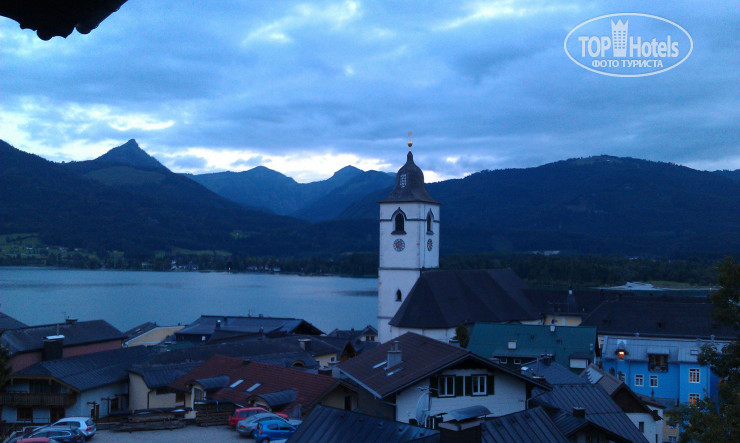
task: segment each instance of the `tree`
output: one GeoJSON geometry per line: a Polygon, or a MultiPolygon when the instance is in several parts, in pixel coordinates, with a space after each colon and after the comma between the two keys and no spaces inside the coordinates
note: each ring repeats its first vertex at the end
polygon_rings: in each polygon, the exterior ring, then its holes
{"type": "MultiPolygon", "coordinates": [[[[718,401],[714,402],[709,398],[697,401],[694,405],[682,405],[674,411],[669,412],[669,424],[682,426],[680,442],[694,441],[705,442],[740,441],[740,335],[735,341],[721,349],[709,345],[704,346],[698,358],[700,364],[709,365],[712,372],[720,378],[718,389],[718,401]]],[[[713,314],[715,320],[732,327],[740,332],[740,265],[728,257],[724,262],[719,264],[717,272],[720,289],[712,293],[710,298],[715,307],[713,314]]]]}
{"type": "Polygon", "coordinates": [[[455,335],[454,340],[458,340],[460,347],[466,348],[468,344],[470,339],[470,335],[468,330],[466,326],[461,324],[456,327],[455,331],[455,335]]]}

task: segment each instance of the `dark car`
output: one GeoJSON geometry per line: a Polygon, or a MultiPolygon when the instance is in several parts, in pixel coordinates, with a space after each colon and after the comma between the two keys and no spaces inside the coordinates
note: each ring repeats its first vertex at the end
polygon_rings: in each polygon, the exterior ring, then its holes
{"type": "Polygon", "coordinates": [[[295,432],[296,428],[282,420],[270,420],[258,423],[257,427],[252,432],[252,436],[257,443],[265,443],[274,440],[283,440],[287,439],[295,432]]]}
{"type": "Polygon", "coordinates": [[[45,427],[33,432],[29,437],[49,437],[61,443],[80,443],[85,441],[85,435],[77,429],[72,429],[65,427],[45,427]]]}

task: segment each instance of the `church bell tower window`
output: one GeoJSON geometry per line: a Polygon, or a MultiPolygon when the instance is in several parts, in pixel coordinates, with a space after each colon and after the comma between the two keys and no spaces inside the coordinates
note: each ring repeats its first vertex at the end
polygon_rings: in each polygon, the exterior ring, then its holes
{"type": "Polygon", "coordinates": [[[393,233],[391,234],[405,234],[404,225],[405,222],[403,214],[399,212],[395,215],[394,219],[395,225],[395,229],[393,233]]]}

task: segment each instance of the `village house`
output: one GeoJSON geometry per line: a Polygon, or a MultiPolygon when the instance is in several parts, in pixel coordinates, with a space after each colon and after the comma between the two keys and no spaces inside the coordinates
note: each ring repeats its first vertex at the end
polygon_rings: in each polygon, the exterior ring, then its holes
{"type": "Polygon", "coordinates": [[[314,374],[293,368],[287,368],[217,355],[193,369],[170,384],[171,389],[184,394],[185,406],[193,409],[197,417],[200,403],[211,401],[228,402],[238,407],[259,406],[274,412],[283,412],[294,418],[303,418],[315,406],[319,404],[343,408],[350,410],[357,406],[356,393],[352,387],[331,376],[314,374]]]}
{"type": "Polygon", "coordinates": [[[591,383],[601,386],[619,406],[644,435],[648,441],[658,443],[663,441],[665,420],[663,420],[663,412],[666,406],[654,401],[650,402],[643,397],[634,393],[625,383],[595,365],[591,365],[580,375],[591,383]]]}
{"type": "Polygon", "coordinates": [[[15,372],[42,361],[71,357],[109,350],[120,349],[122,345],[123,335],[119,330],[103,320],[79,321],[68,319],[64,323],[24,327],[5,330],[0,337],[0,343],[8,352],[10,356],[9,367],[15,372]]]}
{"type": "Polygon", "coordinates": [[[297,340],[274,340],[263,337],[259,339],[250,339],[199,346],[184,342],[187,347],[168,351],[155,355],[144,363],[132,366],[130,370],[130,409],[169,408],[184,406],[186,401],[184,395],[171,389],[169,385],[177,379],[214,356],[221,355],[285,367],[297,367],[317,370],[318,365],[314,357],[302,348],[297,340]]]}
{"type": "Polygon", "coordinates": [[[540,325],[476,323],[471,334],[467,348],[477,354],[491,359],[514,370],[518,370],[522,364],[544,356],[549,356],[556,362],[578,373],[596,360],[597,341],[596,328],[592,327],[540,325]]]}
{"type": "Polygon", "coordinates": [[[351,342],[357,353],[361,353],[363,350],[375,347],[379,344],[377,329],[370,325],[368,325],[361,329],[342,330],[336,329],[327,334],[328,337],[334,337],[346,339],[351,342]]]}
{"type": "Polygon", "coordinates": [[[357,411],[391,420],[433,427],[449,411],[470,406],[484,406],[495,416],[525,410],[532,388],[549,389],[545,383],[531,379],[462,348],[413,333],[407,333],[338,365],[340,373],[360,387],[357,411]]]}
{"type": "Polygon", "coordinates": [[[225,316],[203,315],[188,326],[176,332],[175,335],[178,342],[185,341],[204,344],[209,342],[232,338],[244,338],[252,336],[259,336],[278,337],[291,334],[321,335],[323,332],[311,324],[302,319],[265,317],[261,315],[256,317],[248,316],[225,316]]]}
{"type": "Polygon", "coordinates": [[[141,347],[92,353],[71,357],[39,362],[12,374],[0,397],[2,408],[2,420],[7,423],[48,424],[64,417],[75,416],[88,416],[96,419],[107,416],[112,412],[128,409],[129,386],[127,370],[130,366],[151,356],[154,351],[141,347]]]}
{"type": "Polygon", "coordinates": [[[184,328],[184,326],[159,326],[153,322],[147,322],[133,328],[128,331],[124,332],[124,347],[141,346],[155,346],[159,345],[171,337],[174,339],[174,334],[178,331],[184,328]]]}
{"type": "Polygon", "coordinates": [[[624,411],[600,385],[591,383],[548,357],[544,357],[529,363],[521,369],[523,374],[537,378],[543,378],[552,388],[548,390],[536,389],[532,394],[531,407],[539,406],[549,413],[559,427],[565,422],[570,423],[562,429],[569,439],[573,439],[571,432],[577,430],[584,433],[577,441],[594,441],[639,442],[650,443],[654,441],[655,428],[650,428],[650,439],[630,419],[624,411]]]}

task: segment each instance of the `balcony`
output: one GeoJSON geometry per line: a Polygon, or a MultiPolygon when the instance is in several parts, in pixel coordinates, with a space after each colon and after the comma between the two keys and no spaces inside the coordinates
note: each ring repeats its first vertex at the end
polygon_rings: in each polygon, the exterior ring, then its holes
{"type": "Polygon", "coordinates": [[[76,393],[61,394],[39,393],[14,393],[0,392],[0,405],[5,406],[20,407],[68,407],[73,405],[76,401],[76,393]]]}

